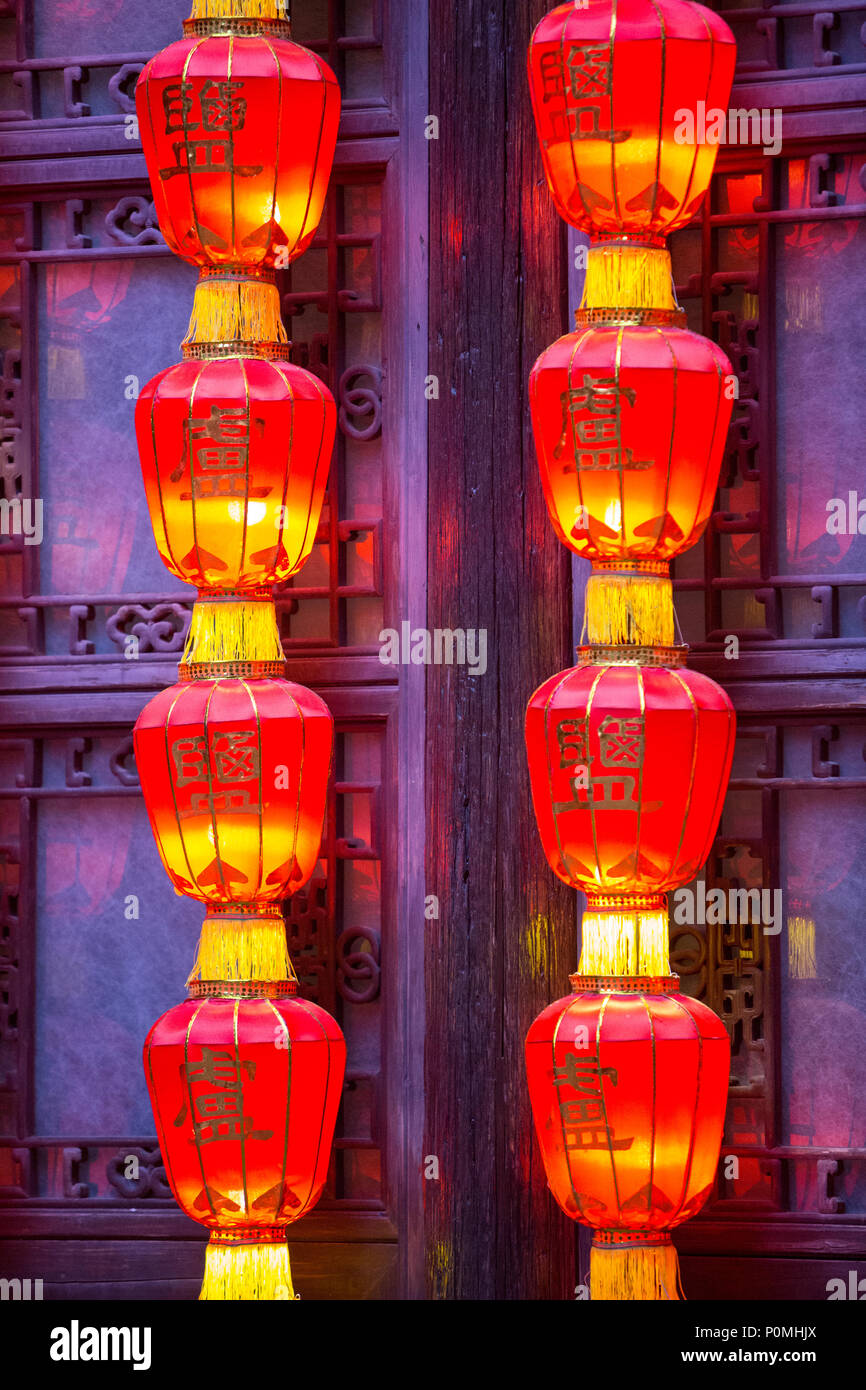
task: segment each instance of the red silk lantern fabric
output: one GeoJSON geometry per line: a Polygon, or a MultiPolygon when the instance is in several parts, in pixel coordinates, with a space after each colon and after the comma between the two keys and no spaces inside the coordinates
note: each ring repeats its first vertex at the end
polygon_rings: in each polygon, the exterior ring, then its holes
{"type": "Polygon", "coordinates": [[[587,5],[561,4],[541,20],[529,45],[528,66],[533,109],[547,179],[559,214],[577,228],[597,236],[632,236],[644,242],[657,241],[687,223],[699,207],[710,181],[718,147],[716,143],[679,142],[675,137],[680,112],[727,110],[735,63],[735,43],[730,29],[718,15],[700,5],[676,0],[588,0],[587,5]]]}
{"type": "Polygon", "coordinates": [[[191,999],[169,1010],[152,1028],[144,1046],[144,1066],[166,1174],[177,1202],[189,1216],[213,1230],[229,1231],[284,1226],[301,1218],[318,1200],[325,1182],[344,1073],[346,1045],[336,1021],[316,1004],[291,998],[191,999]]]}
{"type": "Polygon", "coordinates": [[[534,808],[544,851],[553,870],[563,881],[592,895],[623,894],[658,895],[690,880],[706,860],[718,822],[729,775],[735,731],[735,714],[727,694],[709,678],[690,670],[651,666],[586,664],[553,676],[533,694],[526,713],[526,739],[534,808]]]}
{"type": "Polygon", "coordinates": [[[728,1083],[730,1043],[721,1021],[703,1003],[679,994],[577,992],[550,1005],[534,1022],[526,1039],[526,1065],[534,1120],[550,1190],[567,1215],[597,1229],[644,1233],[666,1231],[693,1216],[705,1202],[714,1181],[723,1129],[728,1083]]]}
{"type": "Polygon", "coordinates": [[[314,375],[288,362],[235,357],[177,363],[159,374],[144,387],[136,406],[136,431],[148,506],[159,552],[170,573],[202,590],[219,589],[241,592],[281,582],[299,570],[310,553],[321,514],[336,426],[336,407],[331,393],[314,375]]]}
{"type": "Polygon", "coordinates": [[[190,35],[160,52],[146,64],[135,87],[139,126],[160,228],[173,252],[201,266],[272,266],[280,249],[290,261],[303,252],[312,239],[320,219],[334,154],[341,103],[339,88],[331,69],[314,54],[287,39],[264,34],[255,37],[190,35]]]}
{"type": "Polygon", "coordinates": [[[251,679],[190,680],[162,691],[145,706],[134,728],[135,756],[153,833],[165,868],[177,892],[210,904],[264,904],[278,902],[308,881],[319,857],[333,740],[333,721],[327,706],[312,691],[279,678],[251,679]]]}
{"type": "Polygon", "coordinates": [[[592,560],[649,559],[666,562],[696,544],[710,517],[733,404],[724,379],[734,374],[726,355],[708,339],[679,328],[605,325],[583,328],[558,340],[539,357],[530,376],[530,404],[541,477],[549,512],[559,538],[576,553],[592,560]]]}

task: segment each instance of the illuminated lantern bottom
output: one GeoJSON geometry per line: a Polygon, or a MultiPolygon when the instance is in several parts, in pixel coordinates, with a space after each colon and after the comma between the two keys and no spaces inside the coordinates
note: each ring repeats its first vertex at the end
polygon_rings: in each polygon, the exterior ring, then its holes
{"type": "Polygon", "coordinates": [[[162,1016],[153,1027],[144,1046],[144,1065],[165,1169],[174,1196],[184,1212],[211,1230],[202,1299],[293,1299],[285,1229],[317,1203],[325,1183],[345,1067],[346,1044],[337,1022],[317,1005],[295,998],[296,982],[281,982],[237,984],[235,997],[225,997],[227,986],[203,981],[191,986],[191,997],[162,1016]],[[218,989],[222,997],[207,997],[218,989]]]}
{"type": "Polygon", "coordinates": [[[705,1005],[676,992],[678,977],[596,977],[572,975],[573,994],[550,1005],[533,1023],[526,1040],[526,1061],[533,1116],[550,1189],[565,1214],[593,1229],[591,1284],[593,1300],[679,1299],[678,1266],[669,1231],[698,1212],[712,1189],[722,1136],[729,1075],[729,1039],[721,1022],[705,1005]]]}

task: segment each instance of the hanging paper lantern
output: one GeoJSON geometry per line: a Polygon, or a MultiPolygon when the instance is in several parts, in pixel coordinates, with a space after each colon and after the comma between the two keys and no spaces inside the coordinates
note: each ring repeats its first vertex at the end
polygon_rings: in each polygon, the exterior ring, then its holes
{"type": "Polygon", "coordinates": [[[694,877],[709,853],[721,810],[731,764],[735,727],[734,710],[726,693],[710,679],[692,670],[636,665],[628,648],[620,648],[611,664],[583,664],[550,678],[532,696],[526,714],[526,740],[535,813],[544,850],[551,868],[565,882],[592,897],[629,894],[651,899],[648,907],[663,905],[658,896],[694,877]]]}
{"type": "Polygon", "coordinates": [[[174,1197],[188,1215],[211,1230],[202,1298],[293,1298],[285,1236],[286,1226],[300,1218],[317,1203],[325,1182],[345,1066],[346,1043],[335,1020],[315,1004],[293,998],[294,984],[263,986],[272,997],[201,997],[207,986],[193,987],[193,996],[163,1015],[152,1028],[144,1047],[144,1066],[165,1169],[174,1197]]]}
{"type": "Polygon", "coordinates": [[[279,253],[285,265],[308,247],[320,219],[334,154],[340,110],[340,91],[333,73],[315,54],[287,39],[288,25],[261,20],[245,31],[231,20],[187,21],[184,38],[159,53],[146,64],[135,87],[139,125],[159,226],[171,250],[202,267],[273,267],[279,253]]]}
{"type": "Polygon", "coordinates": [[[145,706],[134,728],[135,756],[153,833],[165,868],[176,890],[207,904],[262,905],[277,903],[309,880],[319,856],[333,739],[333,720],[324,702],[306,688],[278,678],[193,679],[162,691],[145,706]]]}
{"type": "Polygon", "coordinates": [[[574,226],[595,236],[632,236],[642,243],[660,245],[666,235],[688,223],[700,205],[711,177],[719,144],[713,112],[726,112],[735,64],[735,43],[730,29],[718,15],[700,5],[676,0],[591,0],[560,5],[541,20],[532,37],[528,58],[529,80],[537,131],[547,179],[559,214],[574,226]],[[711,139],[701,143],[704,116],[711,139]],[[691,131],[682,113],[692,117],[691,131]]]}
{"type": "Polygon", "coordinates": [[[649,327],[612,325],[586,327],[559,339],[539,357],[530,376],[530,405],[539,466],[548,509],[559,539],[574,552],[593,561],[669,561],[697,543],[711,514],[732,406],[725,379],[732,379],[732,367],[722,351],[711,341],[675,326],[649,327]]]}
{"type": "Polygon", "coordinates": [[[592,1299],[678,1299],[677,1262],[668,1232],[700,1210],[712,1189],[722,1136],[728,1085],[729,1041],[721,1021],[701,1003],[676,992],[677,977],[658,980],[609,980],[600,994],[578,976],[573,976],[573,994],[550,1005],[534,1022],[526,1039],[526,1064],[534,1121],[550,1190],[566,1215],[593,1228],[592,1299]]]}
{"type": "Polygon", "coordinates": [[[336,425],[336,408],[330,392],[314,375],[288,362],[228,356],[208,361],[187,361],[167,368],[145,386],[136,405],[136,430],[149,511],[160,556],[172,574],[202,590],[243,592],[282,582],[301,568],[313,545],[323,502],[336,425]]]}

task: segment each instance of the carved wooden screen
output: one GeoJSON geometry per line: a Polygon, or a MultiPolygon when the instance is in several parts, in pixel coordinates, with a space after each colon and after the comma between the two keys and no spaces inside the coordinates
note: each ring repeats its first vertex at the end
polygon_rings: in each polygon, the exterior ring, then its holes
{"type": "MultiPolygon", "coordinates": [[[[18,0],[0,5],[0,322],[3,498],[43,501],[44,539],[39,546],[20,533],[1,536],[0,852],[3,889],[0,912],[0,1274],[44,1279],[45,1297],[195,1297],[202,1263],[201,1233],[169,1197],[139,1062],[149,1024],[182,996],[202,913],[172,892],[159,863],[138,787],[129,731],[146,698],[175,679],[193,594],[163,570],[150,532],[132,432],[135,394],[154,373],[179,358],[196,272],[168,253],[157,227],[134,121],[133,88],[145,59],[180,36],[183,0],[18,0]]],[[[338,1016],[349,1043],[348,1075],[329,1181],[320,1206],[291,1234],[296,1283],[306,1297],[388,1297],[412,1285],[403,1182],[413,1113],[401,1103],[419,1043],[404,1031],[411,1012],[402,907],[416,894],[411,836],[398,838],[398,783],[413,768],[403,729],[412,723],[412,684],[378,659],[379,631],[408,612],[424,542],[405,552],[406,488],[423,460],[423,388],[403,399],[415,349],[404,330],[407,302],[424,303],[418,228],[424,229],[424,191],[413,187],[411,139],[423,139],[423,89],[406,81],[419,35],[381,0],[294,0],[294,36],[326,57],[345,93],[340,143],[326,210],[314,246],[280,287],[296,360],[321,376],[338,399],[340,428],[327,501],[311,562],[277,601],[291,678],[322,691],[337,721],[336,763],[320,867],[286,912],[291,950],[304,993],[338,1016]]],[[[413,328],[422,342],[424,314],[414,313],[413,328]]]]}
{"type": "Polygon", "coordinates": [[[828,1280],[864,1270],[866,1236],[866,951],[861,908],[866,882],[866,721],[863,698],[866,648],[866,534],[828,531],[829,503],[866,490],[863,483],[862,321],[866,302],[866,141],[862,121],[866,3],[850,0],[828,8],[807,3],[720,10],[735,32],[740,57],[731,108],[783,111],[784,146],[776,157],[751,144],[724,151],[702,221],[673,238],[674,277],[692,328],[720,341],[734,365],[740,387],[715,514],[703,543],[676,563],[676,607],[695,664],[726,687],[738,708],[739,732],[734,770],[717,843],[705,873],[706,887],[782,890],[780,933],[767,932],[755,919],[716,927],[674,925],[674,964],[689,988],[726,1019],[733,1042],[732,1087],[719,1183],[706,1212],[678,1235],[690,1297],[825,1299],[828,1280]],[[804,971],[793,961],[787,919],[799,916],[815,922],[815,964],[804,971]]]}

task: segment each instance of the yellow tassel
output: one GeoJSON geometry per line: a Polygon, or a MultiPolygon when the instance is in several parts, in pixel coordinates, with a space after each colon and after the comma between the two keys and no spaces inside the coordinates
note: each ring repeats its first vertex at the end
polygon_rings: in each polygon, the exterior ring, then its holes
{"type": "Polygon", "coordinates": [[[581,309],[678,309],[672,278],[670,253],[664,249],[612,243],[589,248],[581,309]]]}
{"type": "Polygon", "coordinates": [[[680,1281],[678,1255],[670,1240],[660,1244],[629,1247],[600,1247],[592,1245],[590,1263],[590,1285],[592,1301],[680,1301],[684,1296],[680,1281]]]}
{"type": "Polygon", "coordinates": [[[620,644],[655,647],[674,645],[674,619],[671,582],[669,578],[641,572],[626,573],[598,571],[592,573],[588,581],[585,596],[585,621],[587,640],[590,644],[620,644]]]}
{"type": "Polygon", "coordinates": [[[815,923],[811,917],[792,915],[787,918],[788,944],[788,977],[794,979],[817,979],[815,923]]]}
{"type": "Polygon", "coordinates": [[[288,0],[193,0],[190,20],[217,18],[275,19],[284,20],[288,18],[288,0]]]}
{"type": "Polygon", "coordinates": [[[232,1244],[216,1243],[212,1237],[207,1247],[204,1278],[199,1300],[247,1301],[261,1300],[293,1301],[299,1296],[294,1293],[291,1276],[288,1247],[284,1241],[259,1244],[232,1244]]]}
{"type": "Polygon", "coordinates": [[[194,663],[284,661],[284,656],[276,620],[275,608],[272,600],[231,599],[213,598],[203,594],[194,603],[190,627],[183,658],[185,664],[194,663]]]}
{"type": "Polygon", "coordinates": [[[250,278],[223,278],[204,274],[196,286],[193,309],[184,345],[195,343],[252,342],[275,342],[287,344],[289,340],[281,317],[279,293],[275,284],[268,279],[250,278]]]}
{"type": "Polygon", "coordinates": [[[195,964],[186,984],[197,980],[212,981],[238,981],[255,980],[274,981],[297,980],[288,951],[283,917],[240,917],[236,919],[219,916],[205,918],[198,945],[195,964]]]}
{"type": "Polygon", "coordinates": [[[628,912],[586,911],[583,916],[581,930],[581,952],[577,974],[596,976],[670,976],[669,947],[669,921],[667,911],[635,911],[628,912]]]}

